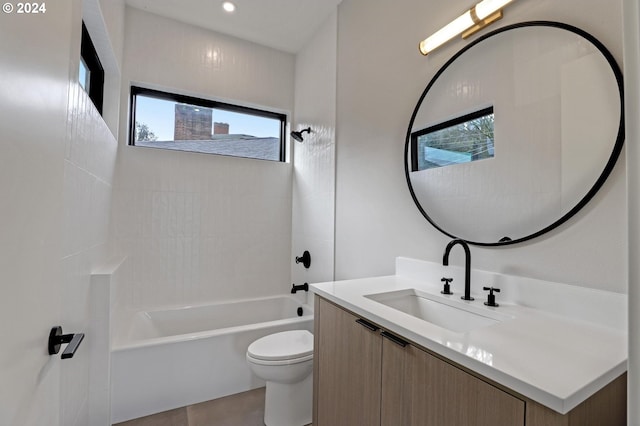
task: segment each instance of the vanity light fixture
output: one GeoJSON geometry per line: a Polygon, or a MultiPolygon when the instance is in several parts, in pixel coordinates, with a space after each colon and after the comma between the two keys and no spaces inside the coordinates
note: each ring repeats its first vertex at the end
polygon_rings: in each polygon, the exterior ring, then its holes
{"type": "Polygon", "coordinates": [[[461,33],[464,40],[486,26],[502,18],[502,8],[513,0],[483,0],[445,26],[429,37],[419,43],[419,49],[422,54],[426,55],[459,34],[461,33]]]}
{"type": "Polygon", "coordinates": [[[222,3],[222,7],[224,10],[225,11],[229,13],[233,13],[236,9],[236,5],[233,3],[229,1],[226,1],[222,3]]]}

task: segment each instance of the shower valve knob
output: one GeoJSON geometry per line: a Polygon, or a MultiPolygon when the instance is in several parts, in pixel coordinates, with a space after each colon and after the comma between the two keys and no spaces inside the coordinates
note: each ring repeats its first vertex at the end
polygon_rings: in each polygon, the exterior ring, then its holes
{"type": "Polygon", "coordinates": [[[308,269],[310,267],[311,261],[311,257],[309,251],[304,251],[302,256],[298,257],[295,258],[296,264],[302,263],[304,267],[308,269]]]}

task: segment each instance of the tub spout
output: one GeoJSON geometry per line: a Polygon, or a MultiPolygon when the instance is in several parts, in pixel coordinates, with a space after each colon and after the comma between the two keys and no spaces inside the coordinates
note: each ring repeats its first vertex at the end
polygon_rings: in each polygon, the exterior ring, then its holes
{"type": "Polygon", "coordinates": [[[302,291],[303,290],[307,292],[308,292],[309,288],[308,283],[304,283],[303,285],[298,285],[292,284],[292,286],[291,293],[294,294],[298,291],[302,291]]]}

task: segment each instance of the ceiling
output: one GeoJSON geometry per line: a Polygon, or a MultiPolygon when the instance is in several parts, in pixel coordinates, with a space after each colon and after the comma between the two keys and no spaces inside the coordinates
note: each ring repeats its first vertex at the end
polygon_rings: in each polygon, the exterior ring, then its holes
{"type": "Polygon", "coordinates": [[[237,7],[236,11],[230,15],[222,10],[222,0],[126,0],[127,5],[190,24],[237,37],[290,53],[297,53],[311,38],[320,26],[342,0],[233,0],[237,7]]]}

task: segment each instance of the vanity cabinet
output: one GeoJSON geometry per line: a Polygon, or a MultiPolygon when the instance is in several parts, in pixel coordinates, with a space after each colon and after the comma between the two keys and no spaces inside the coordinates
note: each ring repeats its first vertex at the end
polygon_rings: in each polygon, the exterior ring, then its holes
{"type": "Polygon", "coordinates": [[[387,332],[381,332],[377,326],[342,309],[323,299],[316,299],[316,346],[314,384],[314,426],[381,425],[387,426],[436,425],[516,426],[524,424],[524,402],[484,382],[387,332]]]}
{"type": "Polygon", "coordinates": [[[566,415],[561,415],[516,393],[497,385],[382,329],[365,318],[361,318],[318,296],[315,301],[315,340],[313,426],[377,425],[386,426],[441,426],[445,425],[494,426],[519,426],[621,425],[626,425],[626,374],[620,377],[566,415]]]}
{"type": "Polygon", "coordinates": [[[403,346],[383,337],[382,389],[381,426],[455,425],[494,426],[515,426],[524,425],[525,415],[525,402],[410,344],[403,346]]]}
{"type": "Polygon", "coordinates": [[[326,301],[316,299],[314,345],[314,383],[313,426],[368,425],[380,425],[380,415],[382,344],[380,335],[357,322],[358,318],[326,301]],[[318,311],[318,303],[321,311],[318,311]]]}

